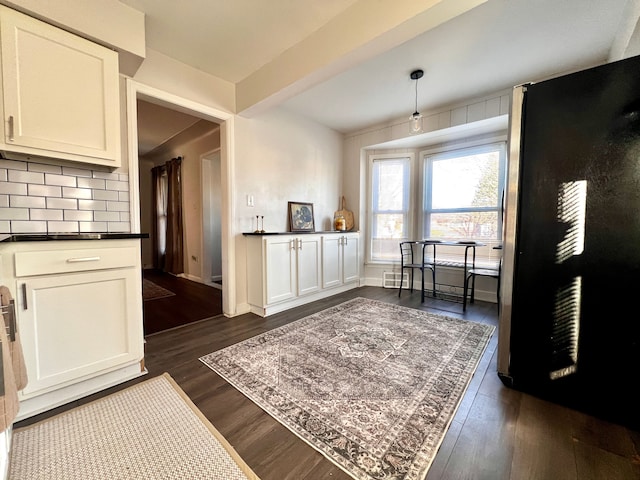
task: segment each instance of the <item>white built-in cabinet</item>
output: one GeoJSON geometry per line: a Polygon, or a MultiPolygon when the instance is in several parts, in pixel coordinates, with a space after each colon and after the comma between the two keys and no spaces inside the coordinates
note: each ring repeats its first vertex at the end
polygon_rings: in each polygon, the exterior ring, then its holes
{"type": "Polygon", "coordinates": [[[16,242],[0,246],[3,283],[13,292],[18,326],[29,383],[19,394],[20,408],[17,420],[25,418],[86,395],[138,376],[143,372],[144,340],[143,336],[141,274],[139,240],[125,240],[40,242],[16,242]]]}
{"type": "Polygon", "coordinates": [[[114,51],[4,6],[0,6],[1,103],[3,127],[0,131],[0,150],[15,158],[49,157],[115,167],[121,166],[118,54],[114,51]]]}
{"type": "Polygon", "coordinates": [[[314,235],[305,235],[296,237],[280,236],[265,238],[265,268],[267,277],[266,286],[266,302],[271,304],[316,292],[320,290],[320,249],[321,237],[314,235]]]}
{"type": "Polygon", "coordinates": [[[324,232],[309,234],[285,234],[247,235],[247,265],[248,299],[250,310],[254,313],[263,316],[278,312],[344,291],[359,286],[358,251],[359,233],[344,233],[324,232]]]}
{"type": "Polygon", "coordinates": [[[343,234],[339,235],[324,236],[322,239],[322,284],[323,288],[335,287],[354,282],[358,280],[358,245],[359,239],[358,235],[350,234],[343,234]]]}

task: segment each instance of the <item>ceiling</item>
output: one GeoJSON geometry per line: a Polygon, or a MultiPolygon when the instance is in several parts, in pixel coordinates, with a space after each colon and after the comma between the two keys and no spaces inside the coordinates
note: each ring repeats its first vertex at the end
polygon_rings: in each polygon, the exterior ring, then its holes
{"type": "MultiPolygon", "coordinates": [[[[519,84],[605,63],[616,38],[637,8],[625,10],[628,2],[637,6],[637,0],[488,0],[475,8],[372,58],[354,64],[335,75],[280,103],[283,107],[302,114],[343,133],[355,132],[369,126],[408,116],[414,111],[415,82],[408,76],[413,69],[421,67],[426,73],[418,83],[418,109],[423,112],[440,108],[505,90],[519,84]]],[[[119,0],[145,14],[147,47],[228,81],[237,84],[303,40],[360,0],[190,0],[186,2],[171,0],[119,0]]]]}

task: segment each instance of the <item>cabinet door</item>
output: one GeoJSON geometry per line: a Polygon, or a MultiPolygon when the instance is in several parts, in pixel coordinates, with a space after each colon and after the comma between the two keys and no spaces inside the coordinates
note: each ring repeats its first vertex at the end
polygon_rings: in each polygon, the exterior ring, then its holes
{"type": "Polygon", "coordinates": [[[266,304],[270,304],[296,297],[296,270],[295,239],[288,236],[281,237],[265,239],[265,249],[266,295],[266,304]]]}
{"type": "Polygon", "coordinates": [[[315,292],[320,290],[320,237],[316,236],[303,236],[297,239],[297,291],[298,295],[303,295],[315,292]]]}
{"type": "Polygon", "coordinates": [[[120,166],[119,82],[117,53],[106,48],[3,6],[0,10],[0,40],[2,63],[2,79],[4,118],[4,149],[21,153],[69,159],[112,166],[120,166]]]}
{"type": "Polygon", "coordinates": [[[344,237],[342,244],[343,282],[345,283],[349,283],[357,281],[359,277],[358,266],[358,244],[359,240],[357,235],[348,235],[344,237]]]}
{"type": "Polygon", "coordinates": [[[342,283],[341,270],[342,255],[341,248],[341,241],[342,237],[337,235],[330,235],[322,238],[322,284],[323,288],[328,288],[340,285],[342,283]]]}
{"type": "Polygon", "coordinates": [[[134,363],[143,359],[143,335],[141,319],[142,309],[141,282],[137,268],[127,268],[102,271],[27,278],[16,283],[19,291],[17,310],[20,331],[28,377],[28,384],[21,394],[21,398],[29,398],[63,386],[69,385],[119,367],[128,362],[134,363]]]}

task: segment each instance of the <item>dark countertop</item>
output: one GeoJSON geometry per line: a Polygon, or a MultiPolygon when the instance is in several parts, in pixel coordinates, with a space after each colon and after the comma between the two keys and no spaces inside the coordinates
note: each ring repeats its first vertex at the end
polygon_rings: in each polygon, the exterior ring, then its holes
{"type": "Polygon", "coordinates": [[[149,234],[145,233],[136,234],[134,233],[118,233],[97,232],[93,233],[56,233],[40,234],[34,233],[12,234],[0,234],[0,242],[16,242],[39,241],[54,241],[77,240],[102,240],[125,239],[136,239],[149,238],[149,234]]]}
{"type": "Polygon", "coordinates": [[[294,235],[317,234],[334,234],[355,233],[359,233],[356,230],[346,231],[330,230],[332,231],[311,231],[289,232],[261,232],[263,233],[255,232],[243,232],[243,236],[255,236],[278,235],[294,235]]]}

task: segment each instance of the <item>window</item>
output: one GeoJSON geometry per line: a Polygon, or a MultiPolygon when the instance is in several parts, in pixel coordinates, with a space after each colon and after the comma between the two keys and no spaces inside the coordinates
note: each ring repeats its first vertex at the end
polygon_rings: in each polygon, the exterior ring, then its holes
{"type": "Polygon", "coordinates": [[[410,234],[409,215],[410,171],[411,157],[406,155],[399,157],[389,157],[379,158],[375,156],[371,156],[371,217],[370,221],[371,231],[370,255],[372,261],[383,261],[396,260],[399,254],[399,242],[409,238],[410,234]]]}
{"type": "MultiPolygon", "coordinates": [[[[501,243],[502,233],[502,193],[504,189],[505,167],[505,142],[491,144],[438,153],[425,156],[424,169],[423,214],[423,238],[434,238],[448,240],[474,240],[488,245],[477,249],[477,263],[495,263],[497,255],[492,247],[501,243]]],[[[452,261],[461,261],[457,256],[463,254],[462,249],[453,247],[449,252],[442,252],[452,261]]]]}

